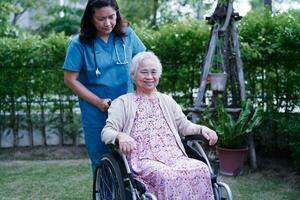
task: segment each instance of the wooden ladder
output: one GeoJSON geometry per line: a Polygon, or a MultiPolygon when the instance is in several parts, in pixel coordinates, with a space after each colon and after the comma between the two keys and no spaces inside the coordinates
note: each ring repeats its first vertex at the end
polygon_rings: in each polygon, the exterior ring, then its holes
{"type": "MultiPolygon", "coordinates": [[[[206,18],[208,24],[212,25],[209,39],[209,43],[204,63],[200,77],[200,82],[194,106],[188,109],[192,122],[196,122],[201,112],[204,111],[206,105],[203,102],[204,95],[206,91],[208,77],[213,64],[213,57],[216,53],[220,55],[222,68],[229,76],[229,87],[227,87],[223,93],[225,100],[230,91],[232,105],[226,110],[232,112],[240,112],[241,102],[246,99],[244,74],[243,69],[243,63],[241,57],[241,53],[238,38],[238,34],[236,26],[236,22],[242,18],[238,13],[234,13],[233,4],[233,0],[227,0],[226,3],[222,3],[218,2],[217,6],[212,16],[206,18]],[[217,50],[217,45],[220,45],[221,41],[221,48],[217,50]]],[[[250,134],[248,138],[249,151],[250,155],[251,168],[255,170],[257,168],[255,147],[253,138],[253,134],[250,134]]]]}

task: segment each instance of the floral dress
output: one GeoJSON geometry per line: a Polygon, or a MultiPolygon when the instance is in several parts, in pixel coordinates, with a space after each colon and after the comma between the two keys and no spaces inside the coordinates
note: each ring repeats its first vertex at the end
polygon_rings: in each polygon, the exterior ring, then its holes
{"type": "Polygon", "coordinates": [[[143,183],[148,191],[155,194],[159,200],[191,200],[195,199],[200,200],[209,200],[213,198],[210,175],[209,171],[205,163],[194,159],[188,158],[181,150],[177,143],[174,135],[171,131],[164,117],[157,98],[149,99],[135,95],[134,100],[137,105],[137,110],[136,115],[131,133],[131,136],[137,141],[137,148],[127,157],[132,170],[136,178],[143,183]]]}

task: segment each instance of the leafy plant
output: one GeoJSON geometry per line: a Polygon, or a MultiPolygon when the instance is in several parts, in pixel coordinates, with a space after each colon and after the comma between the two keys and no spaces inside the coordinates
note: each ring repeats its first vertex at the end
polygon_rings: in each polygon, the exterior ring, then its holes
{"type": "Polygon", "coordinates": [[[288,114],[283,115],[285,116],[279,115],[277,115],[274,120],[277,124],[278,128],[278,135],[280,135],[286,139],[281,139],[285,145],[288,145],[290,150],[291,150],[291,155],[295,164],[295,166],[298,170],[300,173],[300,122],[299,124],[300,118],[300,114],[298,113],[292,113],[288,114]]]}
{"type": "Polygon", "coordinates": [[[252,132],[254,128],[255,128],[261,124],[263,117],[263,112],[262,108],[258,107],[253,114],[251,111],[252,104],[250,100],[247,100],[242,103],[242,108],[236,120],[230,113],[227,113],[220,99],[218,99],[216,109],[216,113],[209,112],[208,108],[205,110],[203,116],[203,123],[207,125],[216,131],[218,135],[219,141],[219,146],[234,148],[243,146],[245,142],[246,136],[252,132]]]}

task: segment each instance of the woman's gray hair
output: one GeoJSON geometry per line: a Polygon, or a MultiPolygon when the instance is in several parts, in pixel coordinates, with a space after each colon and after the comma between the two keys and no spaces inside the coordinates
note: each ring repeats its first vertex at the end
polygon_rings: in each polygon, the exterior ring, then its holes
{"type": "Polygon", "coordinates": [[[141,52],[134,56],[131,63],[130,68],[130,75],[133,80],[135,80],[135,79],[137,72],[139,66],[146,60],[151,59],[149,60],[154,60],[156,62],[158,70],[158,76],[160,77],[162,73],[162,65],[159,59],[153,52],[149,51],[145,52],[141,52]]]}

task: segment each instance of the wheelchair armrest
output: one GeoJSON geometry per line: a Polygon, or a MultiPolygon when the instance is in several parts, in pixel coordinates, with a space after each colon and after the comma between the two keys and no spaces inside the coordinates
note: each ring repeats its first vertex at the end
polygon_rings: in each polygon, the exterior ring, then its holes
{"type": "Polygon", "coordinates": [[[119,142],[117,138],[115,141],[115,144],[106,144],[107,147],[112,150],[119,150],[119,142]]]}
{"type": "Polygon", "coordinates": [[[187,135],[182,137],[181,139],[183,143],[187,143],[185,142],[195,140],[198,141],[206,141],[206,140],[202,135],[196,134],[198,135],[187,135]]]}

